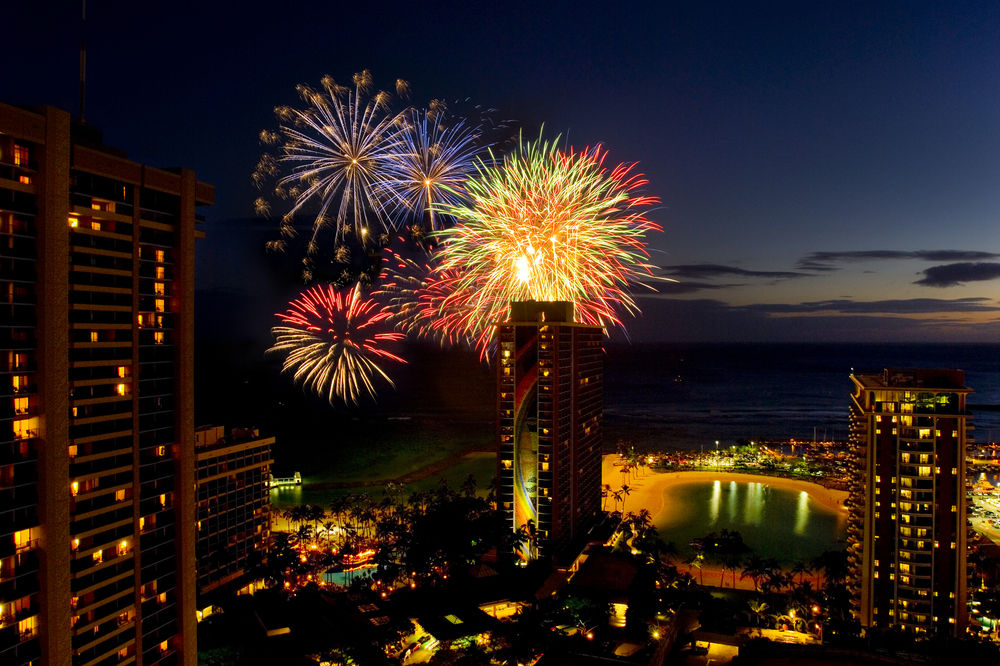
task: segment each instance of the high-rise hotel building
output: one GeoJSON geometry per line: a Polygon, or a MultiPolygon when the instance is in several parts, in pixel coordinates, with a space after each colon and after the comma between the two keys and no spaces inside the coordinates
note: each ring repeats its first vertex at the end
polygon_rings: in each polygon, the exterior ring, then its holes
{"type": "Polygon", "coordinates": [[[214,191],[186,169],[157,169],[130,161],[119,151],[102,146],[95,130],[73,124],[66,112],[46,107],[34,110],[0,104],[0,296],[3,300],[0,412],[0,664],[196,664],[194,515],[193,340],[194,244],[199,234],[196,207],[213,202],[214,191]]]}
{"type": "Polygon", "coordinates": [[[599,326],[574,323],[572,302],[512,302],[509,321],[498,324],[498,457],[499,505],[512,532],[531,525],[538,548],[525,547],[525,558],[552,554],[586,534],[599,514],[601,485],[601,432],[603,413],[603,331],[599,326]]]}
{"type": "Polygon", "coordinates": [[[963,634],[967,623],[967,594],[966,451],[971,442],[972,420],[965,403],[971,390],[964,385],[964,373],[959,370],[925,369],[887,369],[881,373],[851,375],[853,386],[850,435],[856,468],[851,487],[848,554],[855,615],[864,628],[898,627],[916,633],[963,634]]]}

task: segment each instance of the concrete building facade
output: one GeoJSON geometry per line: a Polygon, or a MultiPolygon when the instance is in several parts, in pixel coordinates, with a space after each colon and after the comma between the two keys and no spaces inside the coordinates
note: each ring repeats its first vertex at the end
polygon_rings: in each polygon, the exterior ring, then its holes
{"type": "Polygon", "coordinates": [[[881,374],[852,374],[850,441],[856,463],[849,498],[849,568],[855,615],[865,629],[896,627],[915,633],[935,633],[957,636],[964,634],[967,623],[967,545],[966,452],[971,443],[972,419],[965,402],[971,390],[964,385],[964,373],[959,370],[925,369],[885,369],[881,374]]]}
{"type": "Polygon", "coordinates": [[[584,536],[600,512],[601,474],[601,436],[603,413],[603,332],[601,327],[574,323],[572,302],[512,302],[510,320],[498,325],[498,454],[499,506],[512,531],[529,531],[534,538],[522,550],[525,559],[556,553],[560,548],[584,536]]]}
{"type": "Polygon", "coordinates": [[[0,104],[0,287],[5,315],[0,422],[0,662],[7,664],[195,664],[194,485],[193,354],[194,243],[200,232],[195,208],[213,202],[215,192],[186,169],[160,170],[128,160],[122,152],[103,146],[94,129],[71,123],[68,113],[48,107],[32,110],[0,104]]]}
{"type": "Polygon", "coordinates": [[[234,428],[227,434],[222,426],[210,426],[196,429],[196,550],[200,606],[204,606],[212,593],[221,590],[231,591],[247,583],[254,564],[263,560],[270,540],[270,471],[273,460],[271,452],[275,437],[262,438],[256,430],[234,428]]]}

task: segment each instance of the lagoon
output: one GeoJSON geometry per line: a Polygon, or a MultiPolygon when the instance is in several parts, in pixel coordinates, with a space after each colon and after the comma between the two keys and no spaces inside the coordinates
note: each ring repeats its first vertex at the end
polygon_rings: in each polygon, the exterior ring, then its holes
{"type": "Polygon", "coordinates": [[[785,564],[799,560],[808,561],[825,551],[843,549],[846,536],[846,513],[827,507],[805,490],[783,488],[765,481],[709,480],[697,479],[669,483],[663,489],[662,510],[654,515],[654,523],[664,541],[673,541],[682,555],[691,554],[690,540],[724,529],[740,531],[746,544],[760,557],[776,559],[785,564]]]}

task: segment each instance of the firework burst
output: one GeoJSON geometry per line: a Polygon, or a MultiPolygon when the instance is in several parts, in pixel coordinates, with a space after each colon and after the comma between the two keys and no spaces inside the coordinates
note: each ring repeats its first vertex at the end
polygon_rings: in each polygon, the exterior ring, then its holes
{"type": "MultiPolygon", "coordinates": [[[[373,85],[371,73],[366,70],[354,75],[352,87],[340,86],[330,77],[324,77],[319,91],[303,84],[297,89],[307,108],[278,107],[275,111],[279,124],[278,132],[262,132],[261,141],[277,150],[263,156],[253,177],[259,187],[276,178],[274,193],[278,198],[293,202],[281,221],[282,240],[271,243],[272,249],[283,249],[286,240],[296,235],[292,220],[309,209],[315,211],[308,250],[311,255],[318,252],[319,235],[326,228],[332,228],[336,242],[349,236],[364,243],[393,227],[378,186],[390,178],[389,167],[401,146],[399,128],[403,114],[390,112],[391,95],[383,90],[370,95],[373,85]]],[[[260,197],[256,203],[258,213],[268,214],[271,208],[266,197],[260,197]]],[[[396,86],[398,96],[408,96],[408,85],[400,79],[396,86]]]]}
{"type": "Polygon", "coordinates": [[[398,135],[399,145],[389,168],[390,177],[381,186],[392,206],[392,216],[397,219],[415,219],[420,222],[427,215],[427,226],[432,232],[442,226],[435,213],[436,207],[443,205],[457,206],[463,203],[463,183],[476,170],[476,159],[484,150],[479,143],[481,133],[478,127],[467,126],[463,121],[448,118],[441,102],[434,102],[429,110],[412,110],[403,115],[401,128],[398,135]]]}
{"type": "Polygon", "coordinates": [[[380,377],[392,386],[393,382],[378,364],[383,360],[405,363],[404,359],[382,347],[383,343],[398,341],[404,337],[402,333],[387,330],[386,320],[390,315],[381,309],[374,298],[363,299],[359,284],[349,290],[339,290],[329,285],[318,285],[307,290],[289,304],[288,311],[276,314],[284,325],[272,328],[276,343],[267,352],[286,354],[281,371],[292,373],[295,381],[334,404],[337,399],[355,405],[363,393],[375,398],[375,379],[380,377]]]}
{"type": "Polygon", "coordinates": [[[442,295],[436,307],[446,329],[461,331],[484,352],[496,322],[506,319],[509,302],[522,300],[573,301],[578,319],[588,324],[623,327],[622,314],[635,314],[639,310],[629,290],[652,277],[653,267],[648,261],[644,235],[661,228],[646,217],[646,210],[658,199],[634,194],[648,182],[641,174],[633,173],[634,165],[620,164],[610,169],[604,167],[606,152],[599,147],[562,151],[557,143],[539,140],[519,143],[515,152],[493,166],[479,162],[477,173],[464,184],[469,203],[436,205],[437,212],[454,217],[459,223],[435,235],[441,241],[432,273],[440,283],[435,286],[442,295]]]}
{"type": "MultiPolygon", "coordinates": [[[[391,313],[390,320],[398,329],[413,337],[436,341],[444,346],[471,342],[466,331],[458,323],[457,313],[445,311],[447,298],[452,292],[451,287],[458,275],[455,271],[441,271],[436,268],[436,258],[433,251],[419,248],[415,259],[398,249],[389,249],[380,277],[380,286],[374,294],[386,298],[386,311],[391,313]]],[[[404,246],[407,242],[401,237],[397,240],[404,246]]]]}

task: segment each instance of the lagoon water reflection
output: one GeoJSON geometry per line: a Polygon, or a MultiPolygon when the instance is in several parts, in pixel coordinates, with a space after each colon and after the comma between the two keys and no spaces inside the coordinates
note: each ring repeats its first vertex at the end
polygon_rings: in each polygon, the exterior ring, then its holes
{"type": "Polygon", "coordinates": [[[656,525],[665,541],[674,541],[681,553],[689,552],[689,542],[712,531],[737,530],[743,535],[744,542],[762,557],[772,557],[784,562],[812,558],[826,550],[842,548],[846,530],[845,516],[816,502],[806,491],[793,491],[760,482],[715,481],[685,482],[667,487],[664,492],[665,511],[658,518],[656,525]]]}

